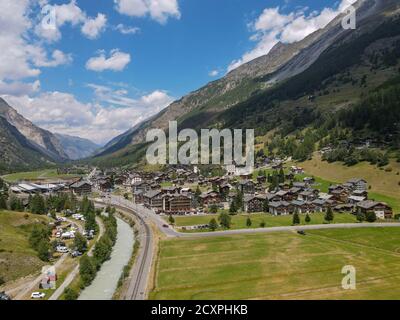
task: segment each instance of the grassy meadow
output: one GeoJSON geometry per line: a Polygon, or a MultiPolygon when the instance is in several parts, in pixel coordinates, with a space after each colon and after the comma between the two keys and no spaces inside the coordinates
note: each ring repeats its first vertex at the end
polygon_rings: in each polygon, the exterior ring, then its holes
{"type": "Polygon", "coordinates": [[[58,174],[56,169],[46,169],[44,170],[35,171],[29,172],[20,172],[7,175],[1,177],[5,180],[5,181],[13,183],[22,180],[36,180],[59,179],[69,179],[77,177],[79,177],[79,175],[67,174],[58,174]]]}
{"type": "Polygon", "coordinates": [[[267,234],[239,235],[208,238],[161,240],[154,287],[150,295],[150,299],[197,299],[201,300],[248,299],[400,299],[400,277],[397,272],[400,261],[400,233],[398,228],[367,228],[350,230],[345,229],[308,231],[305,237],[293,232],[267,234]],[[356,267],[357,290],[344,290],[341,286],[342,276],[341,271],[346,264],[356,267]]]}
{"type": "Polygon", "coordinates": [[[28,240],[32,227],[35,223],[48,222],[47,217],[24,213],[5,211],[0,211],[0,277],[7,282],[40,271],[44,263],[37,257],[37,253],[30,247],[28,240]]]}

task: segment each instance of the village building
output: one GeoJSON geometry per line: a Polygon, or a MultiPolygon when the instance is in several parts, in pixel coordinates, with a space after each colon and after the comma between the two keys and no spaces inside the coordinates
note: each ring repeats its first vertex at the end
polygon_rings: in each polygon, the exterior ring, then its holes
{"type": "Polygon", "coordinates": [[[142,182],[137,182],[132,185],[132,189],[133,193],[137,191],[139,191],[146,192],[151,190],[151,185],[148,183],[144,181],[140,181],[142,182]]]}
{"type": "Polygon", "coordinates": [[[92,191],[92,184],[86,181],[80,181],[71,185],[70,188],[75,195],[83,196],[84,195],[89,195],[92,191]]]}
{"type": "Polygon", "coordinates": [[[362,213],[367,214],[372,212],[375,213],[376,217],[379,219],[390,219],[393,217],[393,213],[392,208],[387,205],[386,203],[382,202],[376,202],[371,200],[368,200],[357,203],[357,210],[360,210],[362,213]]]}
{"type": "Polygon", "coordinates": [[[146,207],[149,208],[153,209],[157,211],[163,209],[163,195],[161,191],[159,190],[151,190],[143,194],[143,202],[146,207]]]}
{"type": "Polygon", "coordinates": [[[266,200],[259,196],[249,195],[245,195],[244,198],[244,211],[247,212],[251,213],[258,212],[262,212],[263,210],[263,205],[265,201],[266,200]]]}
{"type": "Polygon", "coordinates": [[[238,185],[238,190],[244,194],[254,194],[255,192],[255,185],[253,181],[249,180],[242,180],[244,181],[240,181],[238,185]]]}
{"type": "Polygon", "coordinates": [[[171,194],[163,195],[162,198],[163,204],[162,211],[165,213],[172,214],[176,214],[190,212],[192,209],[192,198],[189,196],[184,194],[180,194],[176,193],[177,194],[171,194]]]}
{"type": "Polygon", "coordinates": [[[293,211],[291,204],[285,201],[274,201],[269,203],[269,213],[276,216],[284,215],[288,215],[292,213],[293,211]]]}
{"type": "Polygon", "coordinates": [[[353,186],[353,190],[355,190],[366,191],[368,188],[367,181],[363,179],[357,178],[355,178],[348,181],[346,182],[353,186]]]}

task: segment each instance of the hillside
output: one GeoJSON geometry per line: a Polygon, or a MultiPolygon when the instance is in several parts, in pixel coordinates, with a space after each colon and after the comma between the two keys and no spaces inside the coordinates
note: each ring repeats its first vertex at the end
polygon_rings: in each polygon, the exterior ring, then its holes
{"type": "Polygon", "coordinates": [[[18,113],[15,109],[10,106],[4,99],[0,98],[0,115],[8,121],[12,125],[22,134],[34,144],[39,149],[44,153],[45,153],[55,161],[62,161],[67,159],[68,157],[64,151],[59,140],[50,132],[38,127],[18,113]]]}
{"type": "Polygon", "coordinates": [[[45,222],[49,221],[46,217],[24,213],[4,211],[0,211],[0,275],[6,283],[10,281],[38,272],[44,264],[37,256],[35,250],[30,247],[28,239],[33,225],[39,223],[45,222]]]}
{"type": "Polygon", "coordinates": [[[0,115],[0,172],[3,173],[12,170],[24,170],[36,168],[51,164],[51,158],[45,154],[40,152],[32,142],[25,138],[18,130],[2,117],[0,115]]]}
{"type": "MultiPolygon", "coordinates": [[[[233,71],[220,80],[215,81],[175,102],[156,116],[146,121],[113,140],[96,157],[93,161],[106,165],[113,163],[127,164],[133,160],[137,161],[144,152],[143,142],[147,131],[151,128],[167,128],[169,120],[177,120],[181,129],[186,128],[196,129],[213,127],[222,128],[255,128],[257,136],[261,137],[273,131],[285,137],[307,128],[320,126],[336,115],[337,111],[351,109],[372,91],[394,79],[399,73],[399,40],[400,36],[399,3],[393,0],[359,0],[357,4],[357,30],[343,30],[340,25],[341,17],[335,19],[323,29],[294,44],[278,44],[266,55],[250,62],[233,71]]],[[[313,143],[323,138],[319,135],[313,143]]]]}

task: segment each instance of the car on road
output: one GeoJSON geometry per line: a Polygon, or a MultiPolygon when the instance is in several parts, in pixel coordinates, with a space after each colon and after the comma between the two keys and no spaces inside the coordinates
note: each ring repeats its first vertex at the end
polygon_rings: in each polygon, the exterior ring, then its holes
{"type": "Polygon", "coordinates": [[[33,292],[31,295],[31,299],[43,299],[46,295],[45,293],[39,292],[33,292]]]}
{"type": "Polygon", "coordinates": [[[165,224],[162,226],[165,228],[169,228],[169,226],[165,224]]]}

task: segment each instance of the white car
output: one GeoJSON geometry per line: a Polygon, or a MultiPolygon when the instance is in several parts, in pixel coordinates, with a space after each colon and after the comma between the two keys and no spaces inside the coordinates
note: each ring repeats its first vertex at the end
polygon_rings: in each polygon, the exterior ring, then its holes
{"type": "Polygon", "coordinates": [[[69,249],[67,247],[63,246],[58,246],[56,249],[57,252],[60,253],[68,253],[69,251],[69,249]]]}
{"type": "Polygon", "coordinates": [[[33,292],[31,295],[31,299],[43,299],[45,297],[45,293],[37,292],[33,292]]]}

